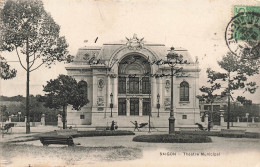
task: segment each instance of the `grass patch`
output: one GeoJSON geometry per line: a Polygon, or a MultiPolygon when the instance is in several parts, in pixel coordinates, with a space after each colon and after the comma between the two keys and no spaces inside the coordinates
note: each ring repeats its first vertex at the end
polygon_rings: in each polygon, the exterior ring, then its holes
{"type": "MultiPolygon", "coordinates": [[[[95,161],[93,162],[102,161],[114,161],[129,160],[133,160],[138,159],[142,157],[142,150],[138,148],[133,148],[120,146],[110,147],[85,147],[81,146],[73,147],[50,147],[36,146],[24,144],[14,144],[8,143],[2,144],[0,143],[1,150],[5,153],[1,156],[5,159],[11,159],[14,157],[28,157],[28,164],[30,159],[31,160],[43,161],[47,166],[52,165],[51,162],[60,160],[70,166],[69,164],[74,163],[78,161],[95,161]],[[46,159],[50,160],[46,163],[46,159]]],[[[61,165],[56,165],[59,166],[61,165]]]]}
{"type": "Polygon", "coordinates": [[[137,136],[133,138],[133,141],[138,142],[143,142],[160,143],[207,143],[212,142],[211,138],[207,136],[203,135],[196,135],[178,134],[171,135],[167,134],[162,134],[164,135],[143,135],[137,136]]]}

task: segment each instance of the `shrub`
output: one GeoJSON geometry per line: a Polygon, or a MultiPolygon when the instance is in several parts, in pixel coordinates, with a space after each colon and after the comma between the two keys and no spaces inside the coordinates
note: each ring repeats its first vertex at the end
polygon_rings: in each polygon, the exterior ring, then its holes
{"type": "Polygon", "coordinates": [[[219,132],[220,131],[181,131],[177,133],[181,134],[194,135],[199,135],[214,136],[218,136],[219,132]]]}
{"type": "Polygon", "coordinates": [[[217,136],[220,137],[224,137],[237,138],[242,138],[246,136],[243,134],[231,134],[233,133],[229,134],[221,134],[221,133],[217,136]]]}
{"type": "Polygon", "coordinates": [[[143,135],[137,136],[133,138],[133,141],[138,142],[144,142],[161,143],[205,143],[212,142],[211,138],[207,136],[203,135],[195,135],[177,134],[172,135],[166,134],[162,134],[164,135],[143,135]]]}
{"type": "Polygon", "coordinates": [[[245,135],[245,137],[250,138],[260,138],[260,133],[248,132],[246,132],[245,135]]]}
{"type": "Polygon", "coordinates": [[[117,130],[119,131],[78,131],[78,134],[72,136],[75,137],[86,137],[101,136],[119,136],[130,135],[134,135],[136,134],[131,131],[117,130]]]}

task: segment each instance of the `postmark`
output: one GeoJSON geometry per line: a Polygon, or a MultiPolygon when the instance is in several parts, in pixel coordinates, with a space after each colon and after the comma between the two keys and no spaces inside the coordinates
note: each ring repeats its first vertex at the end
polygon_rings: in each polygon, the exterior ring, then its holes
{"type": "Polygon", "coordinates": [[[231,19],[226,28],[225,34],[225,38],[226,44],[231,52],[236,55],[238,56],[242,56],[245,52],[248,52],[252,54],[257,54],[260,46],[260,7],[256,6],[234,6],[233,10],[233,14],[236,15],[231,19]]]}

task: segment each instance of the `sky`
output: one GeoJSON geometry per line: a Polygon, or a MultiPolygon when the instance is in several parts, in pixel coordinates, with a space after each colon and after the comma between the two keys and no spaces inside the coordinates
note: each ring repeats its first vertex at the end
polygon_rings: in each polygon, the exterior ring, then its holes
{"type": "MultiPolygon", "coordinates": [[[[225,29],[232,16],[232,5],[260,5],[260,0],[243,1],[235,0],[174,0],[103,0],[43,0],[45,10],[51,14],[55,21],[61,28],[61,35],[64,35],[69,45],[70,54],[76,55],[78,48],[88,45],[96,45],[101,46],[103,43],[123,40],[127,37],[132,37],[134,33],[140,38],[144,37],[145,41],[164,44],[169,47],[173,46],[187,48],[194,60],[197,56],[201,67],[199,86],[207,85],[206,69],[211,68],[215,70],[221,70],[216,62],[229,51],[225,41],[225,29]],[[98,37],[97,43],[93,42],[98,37]],[[83,42],[88,39],[88,43],[83,42]]],[[[47,81],[55,78],[60,74],[66,74],[65,63],[56,63],[49,68],[43,67],[31,73],[30,84],[30,94],[43,94],[42,90],[47,81]]],[[[19,71],[16,78],[9,80],[1,80],[1,95],[10,96],[21,95],[25,96],[26,73],[17,62],[9,62],[10,65],[19,71]]],[[[257,103],[260,103],[260,92],[258,88],[256,93],[252,95],[248,93],[244,93],[240,91],[234,95],[243,95],[257,103]]],[[[15,53],[2,52],[2,55],[9,61],[16,61],[18,59],[15,53]]],[[[252,78],[255,82],[260,76],[260,74],[252,78]]]]}

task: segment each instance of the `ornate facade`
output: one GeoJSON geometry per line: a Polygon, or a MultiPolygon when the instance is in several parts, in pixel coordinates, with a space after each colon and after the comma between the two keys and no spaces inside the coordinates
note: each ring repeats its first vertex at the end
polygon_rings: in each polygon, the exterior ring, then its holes
{"type": "MultiPolygon", "coordinates": [[[[151,110],[151,121],[153,126],[159,128],[167,128],[169,125],[168,119],[170,115],[170,104],[171,84],[170,75],[171,69],[168,63],[161,63],[168,60],[166,56],[170,50],[163,44],[153,44],[144,41],[144,38],[140,39],[135,35],[131,38],[127,38],[123,41],[112,43],[104,43],[101,47],[93,46],[88,46],[79,49],[73,63],[66,67],[68,75],[72,76],[77,80],[85,80],[88,84],[88,98],[90,102],[79,111],[75,111],[68,108],[67,121],[68,125],[80,125],[103,126],[110,124],[112,120],[116,121],[119,127],[133,127],[131,121],[136,121],[139,123],[148,123],[148,117],[151,110]]],[[[183,57],[183,60],[187,60],[188,64],[177,65],[183,68],[182,73],[174,77],[174,116],[176,119],[176,127],[187,126],[191,126],[200,121],[199,100],[195,97],[198,93],[199,70],[198,63],[193,61],[191,56],[186,49],[180,48],[176,48],[174,51],[183,57]]]]}

